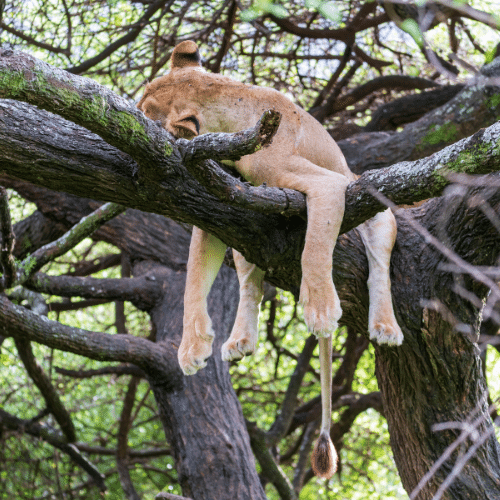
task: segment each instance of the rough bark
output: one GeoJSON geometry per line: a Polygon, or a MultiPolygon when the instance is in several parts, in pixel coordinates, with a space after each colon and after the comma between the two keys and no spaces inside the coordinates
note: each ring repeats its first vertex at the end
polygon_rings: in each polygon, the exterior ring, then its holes
{"type": "MultiPolygon", "coordinates": [[[[467,276],[445,270],[439,265],[448,261],[431,244],[433,240],[418,234],[402,212],[397,215],[399,231],[392,262],[391,274],[396,315],[405,335],[405,343],[397,348],[375,346],[378,379],[396,461],[406,490],[412,491],[434,462],[457,440],[457,430],[433,431],[434,424],[465,421],[478,415],[484,416],[478,429],[484,441],[476,441],[477,452],[445,493],[447,499],[496,498],[500,495],[500,468],[498,444],[491,433],[493,426],[487,413],[485,387],[474,335],[478,310],[458,293],[457,282],[482,301],[488,288],[467,276]]],[[[78,337],[67,336],[63,327],[36,318],[2,299],[2,335],[18,335],[59,348],[85,350],[89,356],[135,362],[145,371],[155,391],[167,435],[171,440],[184,493],[198,500],[228,493],[228,498],[265,498],[259,485],[237,401],[231,388],[226,366],[220,362],[220,345],[229,332],[236,302],[236,284],[233,273],[225,269],[213,291],[210,309],[218,334],[213,356],[207,368],[192,378],[181,378],[174,361],[180,333],[184,270],[180,265],[175,272],[139,259],[134,268],[135,276],[146,273],[169,284],[151,314],[161,343],[156,345],[144,340],[112,336],[125,343],[120,351],[113,352],[108,336],[80,331],[78,337]],[[57,335],[50,337],[50,327],[57,335]]],[[[73,153],[58,140],[57,148],[33,132],[32,142],[23,142],[16,148],[0,150],[0,168],[12,175],[46,186],[54,179],[56,188],[156,212],[199,225],[240,250],[269,273],[267,277],[284,288],[295,290],[300,282],[300,256],[305,226],[302,218],[262,214],[223,203],[196,182],[185,170],[172,142],[169,168],[156,175],[148,171],[148,160],[140,157],[149,141],[142,136],[138,150],[126,149],[146,170],[143,178],[131,160],[79,128],[78,141],[72,142],[73,153]],[[86,162],[77,156],[80,149],[85,152],[86,162]],[[40,158],[36,171],[29,163],[40,158]]],[[[396,166],[383,172],[368,174],[350,187],[348,208],[360,207],[362,194],[371,192],[364,183],[369,179],[389,195],[399,191],[407,202],[442,193],[448,182],[442,168],[481,173],[497,169],[499,126],[494,126],[424,161],[396,166]],[[426,187],[418,192],[408,187],[421,185],[426,187]]],[[[493,265],[499,257],[500,235],[478,207],[466,204],[470,193],[461,197],[429,201],[420,208],[409,211],[426,229],[443,240],[472,265],[493,265]]],[[[334,279],[343,307],[342,322],[355,332],[366,332],[368,304],[366,284],[367,270],[364,248],[355,230],[340,237],[334,255],[334,279]]],[[[443,484],[453,465],[453,460],[443,465],[421,491],[418,498],[427,499],[443,484]]],[[[1,136],[10,144],[19,139],[23,127],[18,125],[11,134],[4,119],[1,136]]],[[[497,214],[500,209],[500,195],[486,191],[473,194],[487,200],[497,214]]],[[[106,234],[119,242],[132,227],[125,222],[129,213],[123,216],[124,232],[109,228],[106,234]]],[[[160,138],[154,149],[156,158],[166,162],[157,144],[166,144],[170,139],[155,131],[160,138]]],[[[118,146],[122,140],[117,132],[101,134],[118,146]]],[[[156,220],[156,216],[141,217],[129,210],[136,221],[156,220]]],[[[373,201],[370,209],[362,211],[364,217],[381,206],[373,201]]],[[[489,187],[499,183],[498,174],[487,179],[489,187]]],[[[25,112],[41,121],[38,111],[30,110],[25,112]]],[[[66,124],[70,137],[75,138],[75,129],[66,124]]],[[[56,118],[44,124],[55,129],[56,118]]],[[[2,110],[7,114],[10,104],[2,103],[2,110]]],[[[185,251],[176,263],[185,262],[185,251]]],[[[145,131],[151,125],[141,121],[145,131]]]]}
{"type": "MultiPolygon", "coordinates": [[[[220,349],[223,342],[229,335],[236,312],[238,297],[238,286],[235,272],[224,267],[216,281],[209,297],[209,312],[217,335],[214,344],[214,354],[208,361],[207,367],[192,377],[184,377],[182,387],[174,390],[165,390],[153,377],[149,377],[159,408],[166,435],[173,448],[177,471],[184,495],[199,500],[219,499],[264,500],[266,496],[258,478],[247,432],[239,403],[232,387],[227,364],[221,360],[220,349]]],[[[163,299],[153,311],[151,316],[161,338],[176,345],[180,343],[182,328],[182,315],[185,272],[170,275],[168,288],[163,299]]]]}
{"type": "Polygon", "coordinates": [[[500,118],[500,91],[496,79],[489,80],[485,77],[481,77],[476,82],[467,86],[452,99],[445,104],[426,114],[416,121],[407,124],[401,132],[362,132],[354,135],[350,138],[338,141],[339,146],[344,154],[351,169],[356,173],[360,174],[368,170],[382,168],[406,160],[410,161],[422,158],[440,150],[444,147],[473,134],[481,128],[490,126],[500,118]]]}
{"type": "MultiPolygon", "coordinates": [[[[484,441],[441,498],[457,500],[475,498],[494,499],[500,497],[500,448],[495,438],[488,410],[486,385],[483,377],[477,341],[477,310],[459,295],[458,282],[478,297],[485,297],[485,288],[465,275],[440,270],[440,265],[447,262],[441,253],[430,246],[403,221],[398,220],[399,230],[397,248],[392,260],[392,283],[398,320],[405,334],[405,343],[397,351],[376,345],[376,370],[391,437],[391,444],[403,484],[409,493],[413,490],[431,467],[462,433],[464,423],[477,421],[476,432],[484,441]],[[452,423],[452,428],[439,431],[432,427],[440,423],[452,423]]],[[[500,235],[479,210],[470,208],[460,200],[444,199],[429,202],[424,209],[417,209],[412,212],[426,228],[439,235],[440,225],[444,225],[450,246],[469,262],[479,265],[493,265],[498,258],[500,235]]],[[[458,459],[474,444],[474,436],[466,434],[466,438],[430,479],[416,498],[423,500],[431,499],[438,488],[449,475],[458,459]]],[[[488,201],[498,213],[500,199],[497,195],[488,201]]]]}

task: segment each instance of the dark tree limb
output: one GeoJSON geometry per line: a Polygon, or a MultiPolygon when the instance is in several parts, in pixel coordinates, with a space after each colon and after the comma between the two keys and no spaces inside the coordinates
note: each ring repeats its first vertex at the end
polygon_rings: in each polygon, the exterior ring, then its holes
{"type": "Polygon", "coordinates": [[[461,84],[444,86],[437,89],[401,97],[379,107],[372,115],[370,122],[360,130],[370,132],[388,130],[394,130],[401,125],[415,121],[436,108],[445,104],[458,94],[465,86],[461,84]]]}
{"type": "Polygon", "coordinates": [[[146,372],[155,376],[158,383],[170,386],[182,385],[182,377],[177,362],[177,355],[174,347],[166,343],[154,343],[145,339],[122,334],[108,334],[88,331],[70,327],[37,315],[11,303],[6,297],[0,296],[0,331],[2,336],[28,339],[55,348],[103,361],[119,361],[136,364],[146,372]]]}
{"type": "Polygon", "coordinates": [[[16,274],[16,266],[13,254],[15,242],[15,237],[11,222],[10,211],[8,205],[8,194],[4,187],[0,187],[0,226],[2,239],[2,243],[0,253],[0,261],[3,274],[0,280],[0,290],[3,290],[12,286],[15,280],[16,274]]]}
{"type": "Polygon", "coordinates": [[[56,372],[62,375],[74,378],[89,378],[97,376],[110,375],[120,376],[125,375],[132,375],[138,377],[144,378],[146,373],[135,365],[119,365],[117,366],[109,366],[98,369],[88,370],[78,370],[66,369],[59,367],[54,368],[56,372]]]}
{"type": "MultiPolygon", "coordinates": [[[[213,226],[213,221],[215,217],[218,221],[217,225],[220,229],[220,221],[228,218],[227,204],[220,204],[220,210],[215,210],[211,218],[212,222],[206,221],[195,221],[192,216],[181,215],[178,210],[185,211],[188,198],[187,192],[190,190],[188,178],[181,174],[180,158],[177,155],[175,146],[173,143],[172,148],[173,153],[168,156],[170,160],[170,170],[173,174],[174,165],[171,161],[177,157],[177,165],[175,168],[175,179],[168,175],[168,171],[163,171],[163,185],[166,187],[171,182],[171,187],[165,192],[160,186],[160,190],[156,181],[151,183],[151,185],[147,186],[148,177],[141,178],[141,185],[133,188],[137,193],[136,199],[139,205],[138,208],[146,208],[146,205],[142,203],[145,196],[148,201],[147,205],[147,210],[157,211],[181,220],[185,220],[194,223],[203,228],[216,233],[220,237],[220,231],[213,226]],[[164,205],[167,200],[172,203],[171,208],[178,213],[176,215],[164,205]],[[182,196],[178,196],[178,186],[182,182],[183,191],[182,196]],[[221,215],[221,219],[216,216],[219,212],[221,215]],[[213,227],[211,228],[206,225],[207,223],[213,227]],[[163,208],[159,209],[158,204],[163,208]]],[[[372,216],[383,207],[376,202],[372,202],[370,210],[359,210],[358,204],[356,198],[360,194],[355,183],[349,189],[347,195],[346,213],[344,220],[343,231],[355,226],[367,218],[372,216]],[[351,196],[351,188],[356,192],[356,197],[351,196]],[[356,215],[354,220],[350,220],[354,212],[356,215]]],[[[406,189],[409,185],[405,184],[404,188],[405,196],[397,196],[394,192],[398,187],[402,185],[399,181],[399,171],[396,169],[389,172],[394,174],[394,179],[391,183],[391,192],[389,197],[395,200],[399,203],[412,202],[431,196],[439,195],[445,185],[440,182],[434,184],[435,189],[430,192],[429,189],[425,189],[424,192],[416,196],[420,189],[416,185],[414,190],[406,189]]],[[[142,163],[146,162],[155,154],[151,155],[151,151],[158,151],[165,145],[165,136],[161,134],[158,135],[158,131],[154,131],[149,146],[147,156],[148,160],[140,159],[142,163]],[[155,138],[159,138],[159,142],[154,147],[155,138]]],[[[97,184],[100,194],[96,193],[96,199],[105,199],[111,197],[115,200],[119,194],[114,190],[105,194],[101,191],[106,190],[106,186],[101,182],[97,184]]],[[[89,128],[95,129],[111,140],[113,139],[112,135],[107,131],[103,133],[101,125],[89,124],[89,128]]],[[[43,94],[41,99],[37,98],[35,93],[29,93],[32,102],[43,103],[43,94]]],[[[134,155],[138,160],[141,155],[141,150],[139,148],[134,150],[134,155]]],[[[76,112],[76,109],[71,112],[65,109],[64,114],[69,117],[76,112]]],[[[382,177],[387,181],[387,187],[389,184],[389,177],[386,172],[382,177]]],[[[275,210],[273,203],[269,203],[269,213],[275,210]]],[[[416,176],[413,181],[418,184],[422,178],[420,176],[416,176]]],[[[103,95],[107,95],[111,93],[102,89],[98,91],[103,95]]],[[[126,202],[129,206],[134,202],[128,196],[126,202]]],[[[18,167],[16,171],[16,176],[23,175],[18,167]]],[[[247,192],[260,188],[249,187],[247,192]]],[[[205,200],[214,207],[213,200],[205,200]]],[[[201,201],[198,190],[197,203],[201,201]]],[[[142,123],[145,124],[147,119],[142,117],[142,123]]],[[[54,71],[46,68],[44,69],[49,73],[54,71]]],[[[129,113],[134,117],[135,109],[129,113]]],[[[373,182],[374,178],[372,174],[369,181],[373,182]]],[[[114,136],[114,142],[123,142],[118,140],[114,136]]],[[[156,159],[159,161],[166,161],[164,154],[162,160],[156,159]]],[[[273,192],[280,192],[280,190],[273,188],[273,192]]],[[[89,175],[89,169],[86,169],[85,174],[89,175]]],[[[238,214],[238,220],[241,221],[241,214],[238,214]]],[[[23,98],[29,98],[26,93],[23,98]]],[[[62,112],[61,109],[56,109],[57,112],[62,112]]],[[[362,179],[357,183],[362,185],[362,179]]],[[[110,102],[112,102],[112,98],[108,96],[110,102]]],[[[435,174],[430,174],[433,179],[435,174]]],[[[408,178],[408,182],[412,182],[411,179],[408,178]]],[[[268,226],[269,217],[266,223],[268,226]]],[[[3,93],[7,90],[3,88],[3,93]]],[[[369,199],[370,195],[365,198],[369,199]]],[[[225,238],[228,239],[226,233],[225,238]]],[[[89,193],[87,190],[87,197],[89,193]]],[[[127,149],[130,149],[130,145],[127,149]]],[[[68,185],[68,189],[71,187],[68,185]]]]}
{"type": "Polygon", "coordinates": [[[98,272],[105,269],[119,265],[121,261],[121,254],[114,253],[88,261],[85,260],[77,262],[74,266],[74,270],[67,273],[68,276],[79,276],[84,277],[98,272]]]}
{"type": "Polygon", "coordinates": [[[360,174],[367,170],[385,167],[404,160],[413,161],[440,151],[446,146],[471,135],[481,128],[492,126],[500,117],[500,104],[495,96],[500,92],[493,78],[489,78],[499,73],[500,69],[491,69],[493,74],[489,76],[478,78],[476,82],[472,82],[445,104],[427,113],[415,122],[406,125],[402,132],[363,132],[337,142],[351,169],[356,173],[360,174]]]}
{"type": "Polygon", "coordinates": [[[85,238],[90,235],[99,227],[126,210],[126,207],[112,203],[108,203],[98,208],[95,212],[84,218],[59,239],[40,248],[20,263],[17,270],[15,284],[24,284],[31,276],[48,262],[64,254],[85,238]]]}
{"type": "MultiPolygon", "coordinates": [[[[79,310],[104,304],[111,302],[111,299],[86,299],[88,300],[74,301],[53,301],[48,304],[50,311],[58,312],[65,311],[72,311],[79,310]]],[[[118,333],[124,333],[123,331],[118,333]]]]}
{"type": "Polygon", "coordinates": [[[77,465],[88,473],[94,483],[101,491],[105,491],[106,487],[104,481],[104,477],[100,473],[78,450],[73,444],[68,444],[60,435],[56,430],[48,426],[26,420],[22,420],[0,409],[0,426],[5,427],[10,430],[18,432],[25,432],[48,443],[68,455],[77,465]]]}
{"type": "Polygon", "coordinates": [[[16,348],[28,374],[38,388],[44,399],[48,408],[59,425],[68,442],[72,442],[76,441],[76,431],[70,414],[66,409],[51,381],[37,362],[35,358],[29,341],[19,337],[14,337],[16,348]]]}
{"type": "Polygon", "coordinates": [[[358,87],[339,98],[335,96],[326,100],[325,104],[319,107],[311,109],[310,113],[321,122],[331,115],[363,99],[372,93],[382,89],[402,90],[423,89],[439,86],[436,82],[424,78],[401,75],[389,75],[378,77],[358,87]]]}
{"type": "Polygon", "coordinates": [[[117,444],[117,454],[116,452],[117,467],[121,485],[127,500],[141,500],[132,482],[128,467],[129,456],[128,451],[128,434],[131,426],[132,410],[134,405],[137,389],[140,379],[134,376],[132,376],[129,382],[120,417],[117,444]]]}
{"type": "Polygon", "coordinates": [[[269,447],[276,445],[287,433],[293,419],[294,412],[297,404],[297,398],[301,385],[303,379],[308,370],[310,360],[317,344],[317,340],[314,336],[310,336],[306,341],[304,348],[299,356],[294,372],[291,376],[283,402],[278,416],[269,430],[265,434],[267,445],[269,447]]]}
{"type": "Polygon", "coordinates": [[[259,428],[254,422],[247,422],[247,429],[250,437],[250,441],[252,448],[257,460],[261,466],[262,474],[266,479],[274,485],[282,500],[294,500],[298,497],[287,479],[274,460],[268,447],[265,432],[259,428]]]}
{"type": "Polygon", "coordinates": [[[32,253],[41,247],[59,238],[66,232],[66,228],[58,222],[47,218],[39,211],[35,211],[33,214],[14,225],[14,231],[16,239],[14,250],[15,257],[19,260],[23,260],[27,255],[32,253]]]}
{"type": "Polygon", "coordinates": [[[162,291],[162,282],[146,276],[134,278],[103,279],[87,277],[63,276],[50,276],[43,273],[36,273],[27,283],[27,287],[38,292],[67,297],[81,297],[91,299],[100,299],[130,301],[143,310],[151,309],[158,299],[162,291]]]}
{"type": "Polygon", "coordinates": [[[163,128],[147,118],[132,104],[90,79],[78,76],[53,67],[24,53],[0,49],[0,97],[21,100],[48,110],[85,127],[101,136],[105,141],[134,157],[138,155],[143,161],[139,162],[145,177],[169,170],[168,164],[171,152],[171,137],[163,128]]]}
{"type": "Polygon", "coordinates": [[[287,18],[279,18],[273,15],[269,15],[270,19],[281,29],[286,32],[296,35],[302,38],[323,39],[331,39],[344,41],[349,44],[353,44],[355,33],[381,24],[390,20],[386,13],[379,15],[359,20],[354,24],[345,28],[337,29],[326,29],[302,27],[295,24],[287,18]]]}

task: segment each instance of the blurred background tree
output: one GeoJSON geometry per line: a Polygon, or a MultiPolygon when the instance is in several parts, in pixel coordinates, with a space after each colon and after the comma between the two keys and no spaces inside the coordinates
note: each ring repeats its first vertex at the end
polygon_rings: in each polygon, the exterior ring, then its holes
{"type": "MultiPolygon", "coordinates": [[[[340,145],[352,169],[357,173],[428,155],[497,121],[500,112],[497,83],[481,83],[483,65],[496,61],[500,39],[495,2],[396,2],[311,0],[304,2],[176,1],[7,0],[0,3],[2,46],[27,52],[65,71],[90,77],[130,100],[138,100],[146,83],[168,71],[168,60],[176,43],[190,39],[199,43],[205,67],[248,83],[272,87],[283,92],[323,123],[340,145]]],[[[159,413],[146,373],[132,364],[109,364],[5,336],[1,341],[0,428],[0,498],[39,499],[94,499],[106,484],[106,498],[151,499],[160,489],[175,494],[196,491],[186,470],[179,476],[176,438],[161,426],[177,417],[173,399],[168,417],[159,413]]],[[[293,294],[268,285],[262,308],[260,342],[257,353],[230,367],[231,381],[243,411],[261,484],[268,498],[311,498],[398,499],[406,497],[392,457],[382,398],[377,385],[373,348],[363,333],[343,327],[335,336],[333,437],[340,454],[340,473],[327,483],[313,477],[308,459],[319,423],[319,367],[315,339],[308,336],[293,294]]],[[[8,297],[27,308],[74,328],[155,338],[157,327],[179,329],[181,284],[176,277],[185,267],[189,234],[185,227],[159,217],[130,210],[42,269],[53,277],[44,287],[33,283],[8,291],[8,297]],[[144,286],[132,301],[124,290],[101,290],[84,278],[114,280],[153,275],[171,289],[160,299],[155,285],[144,286]]],[[[97,206],[93,201],[53,192],[4,175],[17,238],[14,256],[19,260],[58,237],[97,206]]],[[[483,326],[481,350],[492,401],[498,401],[500,368],[498,325],[493,316],[483,326]]],[[[235,291],[226,269],[219,285],[221,317],[213,322],[223,330],[234,312],[234,298],[224,311],[223,283],[235,291]]],[[[207,383],[193,392],[193,408],[207,383]]]]}

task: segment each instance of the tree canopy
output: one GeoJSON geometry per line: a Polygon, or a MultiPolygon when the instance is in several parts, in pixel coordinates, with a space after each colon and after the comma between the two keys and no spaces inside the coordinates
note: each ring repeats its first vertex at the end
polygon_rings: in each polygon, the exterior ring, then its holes
{"type": "Polygon", "coordinates": [[[14,498],[104,498],[150,499],[160,491],[193,499],[388,498],[449,499],[496,498],[500,493],[497,401],[500,370],[498,261],[500,245],[499,199],[500,87],[499,19],[493,2],[320,1],[295,2],[68,0],[0,1],[0,185],[0,218],[2,227],[0,318],[0,491],[14,498]],[[325,483],[314,478],[308,458],[320,423],[319,366],[315,338],[308,335],[297,300],[306,211],[304,195],[288,190],[250,186],[219,162],[253,153],[277,126],[271,113],[238,137],[214,136],[178,142],[134,108],[146,82],[166,72],[174,45],[189,38],[198,42],[207,70],[282,91],[316,117],[338,142],[352,170],[362,176],[349,186],[342,234],[334,254],[334,278],[344,309],[342,328],[334,335],[332,438],[340,452],[340,474],[325,483]],[[194,377],[183,378],[175,358],[182,327],[182,299],[191,224],[209,231],[266,271],[266,292],[262,306],[260,341],[256,354],[230,366],[220,360],[220,346],[229,333],[237,305],[237,285],[229,253],[208,304],[218,337],[209,366],[194,377]],[[421,206],[396,209],[398,236],[391,268],[396,315],[406,337],[400,349],[371,345],[367,338],[366,256],[354,227],[390,204],[406,206],[426,200],[421,206]]]}

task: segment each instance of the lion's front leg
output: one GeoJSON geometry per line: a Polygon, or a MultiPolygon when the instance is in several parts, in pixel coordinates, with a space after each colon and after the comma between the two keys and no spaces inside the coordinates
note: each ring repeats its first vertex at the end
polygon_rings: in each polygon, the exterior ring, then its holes
{"type": "Polygon", "coordinates": [[[186,375],[191,375],[200,369],[206,366],[206,360],[212,353],[212,345],[214,334],[210,318],[207,311],[207,296],[221,266],[227,246],[215,237],[197,228],[194,228],[190,245],[184,301],[183,335],[178,354],[178,359],[181,368],[186,375]]]}
{"type": "Polygon", "coordinates": [[[274,171],[269,174],[271,185],[290,188],[303,192],[307,197],[307,226],[305,242],[301,260],[302,276],[300,291],[300,301],[304,308],[304,319],[309,330],[318,336],[325,337],[331,334],[337,328],[342,312],[339,299],[332,280],[332,263],[333,251],[339,232],[344,212],[345,202],[345,191],[350,181],[345,175],[322,168],[299,156],[272,159],[268,163],[276,166],[274,171]]]}
{"type": "Polygon", "coordinates": [[[319,337],[326,337],[332,334],[337,328],[342,312],[339,298],[332,279],[332,256],[344,212],[344,195],[348,180],[339,174],[328,172],[328,176],[321,182],[310,187],[307,193],[307,203],[308,217],[305,243],[301,259],[302,277],[300,292],[300,301],[304,309],[304,319],[309,330],[319,337]]]}

